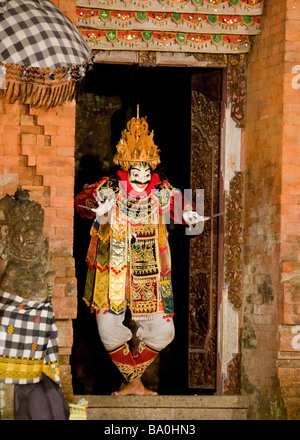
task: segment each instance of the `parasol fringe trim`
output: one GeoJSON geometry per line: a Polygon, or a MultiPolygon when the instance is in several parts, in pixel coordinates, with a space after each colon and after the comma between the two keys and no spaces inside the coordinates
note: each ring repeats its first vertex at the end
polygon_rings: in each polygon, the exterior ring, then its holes
{"type": "Polygon", "coordinates": [[[33,107],[46,110],[54,107],[63,105],[66,101],[72,101],[76,96],[76,83],[70,80],[68,84],[61,84],[50,86],[51,85],[46,85],[27,83],[19,83],[15,81],[8,80],[6,83],[6,89],[0,91],[0,99],[7,101],[11,104],[15,104],[18,99],[21,103],[30,105],[33,107]]]}

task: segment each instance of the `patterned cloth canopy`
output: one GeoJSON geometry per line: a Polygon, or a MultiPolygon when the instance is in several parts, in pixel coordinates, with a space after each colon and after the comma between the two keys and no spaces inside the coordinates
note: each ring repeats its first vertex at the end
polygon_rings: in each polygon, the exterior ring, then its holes
{"type": "Polygon", "coordinates": [[[76,28],[57,6],[47,0],[9,0],[5,6],[0,9],[0,60],[5,63],[10,63],[21,64],[27,66],[48,68],[52,69],[56,67],[82,64],[90,57],[90,49],[76,28]]]}
{"type": "Polygon", "coordinates": [[[65,100],[74,98],[75,84],[84,77],[86,68],[91,61],[91,51],[77,29],[61,10],[49,0],[0,0],[0,66],[2,70],[2,82],[0,94],[0,98],[5,96],[12,103],[20,97],[26,102],[34,106],[46,106],[61,105],[65,100]],[[56,99],[48,99],[52,89],[56,99]],[[59,86],[62,93],[57,92],[59,86]],[[32,85],[38,86],[34,90],[32,85]],[[43,91],[48,93],[38,93],[43,91]]]}

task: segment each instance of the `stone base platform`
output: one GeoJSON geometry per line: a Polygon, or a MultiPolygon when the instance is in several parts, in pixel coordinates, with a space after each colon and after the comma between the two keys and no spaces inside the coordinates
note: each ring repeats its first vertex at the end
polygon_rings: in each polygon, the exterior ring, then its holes
{"type": "Polygon", "coordinates": [[[88,400],[87,416],[88,420],[190,420],[246,420],[249,403],[249,399],[245,396],[235,395],[237,396],[200,396],[196,395],[188,396],[174,395],[170,396],[114,396],[91,395],[87,396],[76,396],[76,402],[81,398],[88,400]]]}

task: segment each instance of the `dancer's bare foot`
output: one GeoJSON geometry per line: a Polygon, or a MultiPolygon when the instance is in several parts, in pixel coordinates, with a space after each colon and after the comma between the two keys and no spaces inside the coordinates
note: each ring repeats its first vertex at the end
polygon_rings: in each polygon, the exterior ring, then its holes
{"type": "Polygon", "coordinates": [[[123,395],[123,396],[128,395],[157,395],[157,392],[152,391],[144,387],[141,378],[140,379],[139,377],[134,380],[126,384],[122,384],[122,385],[119,391],[116,391],[111,394],[120,396],[123,395]]]}

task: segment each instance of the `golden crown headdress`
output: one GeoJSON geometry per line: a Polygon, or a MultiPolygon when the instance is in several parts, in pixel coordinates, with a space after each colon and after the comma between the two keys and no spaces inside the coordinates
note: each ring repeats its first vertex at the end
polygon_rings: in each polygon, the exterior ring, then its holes
{"type": "Polygon", "coordinates": [[[116,147],[118,152],[114,156],[113,160],[115,164],[120,165],[122,169],[128,171],[131,166],[143,163],[148,163],[152,169],[155,169],[160,162],[159,151],[160,151],[153,141],[154,131],[149,132],[148,128],[148,124],[145,118],[139,118],[139,106],[137,106],[137,118],[133,117],[127,124],[127,131],[126,129],[122,131],[122,135],[116,147]]]}

